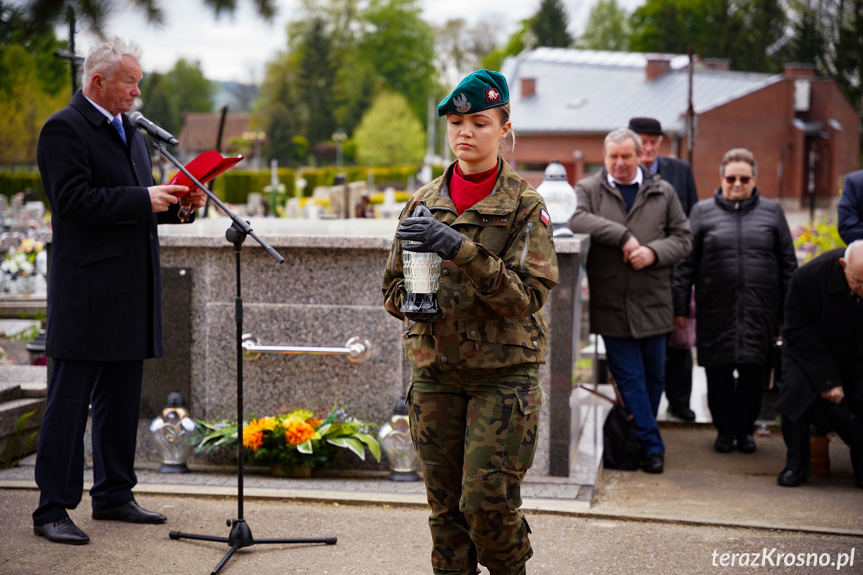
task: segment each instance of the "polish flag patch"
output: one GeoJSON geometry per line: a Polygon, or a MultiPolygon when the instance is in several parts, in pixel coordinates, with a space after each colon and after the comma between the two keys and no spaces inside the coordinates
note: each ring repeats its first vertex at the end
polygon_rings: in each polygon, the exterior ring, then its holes
{"type": "Polygon", "coordinates": [[[500,92],[496,89],[490,88],[486,90],[486,99],[487,103],[499,102],[501,97],[500,92]]]}
{"type": "Polygon", "coordinates": [[[542,223],[547,227],[550,225],[550,217],[548,212],[543,208],[541,208],[541,210],[539,218],[542,223]]]}

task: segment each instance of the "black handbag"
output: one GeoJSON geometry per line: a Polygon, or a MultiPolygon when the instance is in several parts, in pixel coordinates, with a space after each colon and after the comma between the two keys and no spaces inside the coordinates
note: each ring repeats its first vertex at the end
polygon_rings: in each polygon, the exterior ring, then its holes
{"type": "Polygon", "coordinates": [[[605,468],[632,471],[640,469],[641,459],[641,449],[637,434],[634,418],[629,412],[624,403],[615,383],[612,382],[617,399],[612,399],[599,392],[582,385],[582,388],[612,403],[612,407],[607,416],[603,426],[603,464],[605,468]]]}

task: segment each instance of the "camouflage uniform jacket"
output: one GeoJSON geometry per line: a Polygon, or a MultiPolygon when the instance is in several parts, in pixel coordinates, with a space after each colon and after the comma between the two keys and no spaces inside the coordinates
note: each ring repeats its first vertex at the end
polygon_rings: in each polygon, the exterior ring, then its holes
{"type": "MultiPolygon", "coordinates": [[[[442,262],[438,299],[443,315],[434,322],[411,324],[403,337],[407,355],[416,367],[440,369],[491,369],[544,362],[548,326],[541,310],[549,291],[558,281],[557,261],[548,216],[542,197],[507,164],[498,157],[499,175],[492,193],[459,216],[450,197],[448,185],[455,164],[451,165],[444,175],[423,187],[414,194],[399,219],[409,215],[420,200],[424,200],[435,218],[452,226],[466,236],[454,260],[442,262]]],[[[399,310],[404,290],[402,252],[397,238],[393,244],[384,275],[382,288],[387,312],[400,319],[405,319],[399,310]]]]}

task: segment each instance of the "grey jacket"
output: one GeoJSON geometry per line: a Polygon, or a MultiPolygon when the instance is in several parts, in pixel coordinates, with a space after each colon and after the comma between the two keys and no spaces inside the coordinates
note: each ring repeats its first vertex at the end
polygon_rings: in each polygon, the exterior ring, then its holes
{"type": "Polygon", "coordinates": [[[609,185],[605,169],[580,181],[576,187],[578,208],[568,224],[573,232],[590,234],[591,246],[587,261],[587,270],[590,289],[590,332],[613,337],[643,338],[670,332],[673,326],[673,315],[671,285],[671,267],[691,250],[692,238],[690,228],[674,189],[657,174],[640,168],[644,178],[631,210],[627,213],[623,198],[617,189],[609,185]],[[623,261],[622,247],[632,236],[655,253],[657,261],[651,266],[637,271],[623,261]]]}

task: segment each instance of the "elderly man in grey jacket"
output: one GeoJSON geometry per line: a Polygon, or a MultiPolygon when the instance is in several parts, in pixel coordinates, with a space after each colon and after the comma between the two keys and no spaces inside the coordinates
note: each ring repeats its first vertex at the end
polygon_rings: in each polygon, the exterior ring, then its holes
{"type": "Polygon", "coordinates": [[[590,234],[592,245],[586,262],[590,292],[590,330],[603,336],[608,365],[625,403],[634,417],[642,452],[642,470],[651,473],[663,472],[665,448],[655,419],[664,386],[664,364],[667,335],[674,327],[670,278],[672,266],[690,251],[692,238],[690,228],[674,189],[656,174],[641,167],[641,142],[637,134],[625,128],[608,133],[603,144],[604,169],[580,181],[576,187],[578,208],[568,225],[574,232],[590,234]]]}

